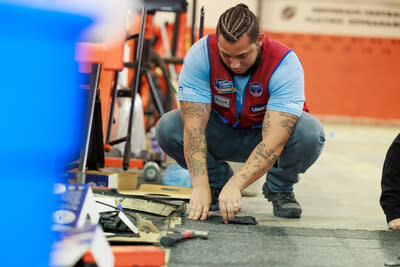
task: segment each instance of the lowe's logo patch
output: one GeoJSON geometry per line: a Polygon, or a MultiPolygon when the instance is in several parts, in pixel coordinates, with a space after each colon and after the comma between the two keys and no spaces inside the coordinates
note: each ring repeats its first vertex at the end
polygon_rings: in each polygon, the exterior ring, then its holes
{"type": "Polygon", "coordinates": [[[254,113],[258,112],[262,112],[266,110],[267,105],[259,104],[255,105],[250,107],[250,111],[254,113]]]}
{"type": "Polygon", "coordinates": [[[219,79],[215,79],[214,82],[214,87],[216,90],[225,89],[233,88],[233,84],[232,81],[225,80],[219,79]]]}
{"type": "Polygon", "coordinates": [[[258,97],[262,95],[263,91],[263,85],[261,83],[255,82],[251,82],[249,85],[250,92],[254,97],[258,97]]]}

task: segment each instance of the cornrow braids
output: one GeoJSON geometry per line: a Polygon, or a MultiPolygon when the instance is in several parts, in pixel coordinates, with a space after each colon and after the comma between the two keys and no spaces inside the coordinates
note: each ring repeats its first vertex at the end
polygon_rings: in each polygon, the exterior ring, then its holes
{"type": "Polygon", "coordinates": [[[228,42],[236,42],[243,34],[247,32],[249,36],[250,42],[256,42],[259,32],[259,26],[256,17],[252,11],[246,5],[242,3],[230,8],[223,13],[220,17],[216,29],[217,37],[220,33],[228,42]]]}

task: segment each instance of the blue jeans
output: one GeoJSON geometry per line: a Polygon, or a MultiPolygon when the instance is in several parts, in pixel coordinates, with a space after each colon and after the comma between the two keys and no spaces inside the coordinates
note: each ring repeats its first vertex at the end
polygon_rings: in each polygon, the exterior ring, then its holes
{"type": "MultiPolygon", "coordinates": [[[[299,173],[304,173],[317,159],[321,153],[325,140],[324,130],[320,122],[314,117],[308,113],[303,112],[298,121],[291,136],[288,140],[276,164],[268,171],[266,181],[269,188],[272,192],[289,192],[293,191],[293,185],[299,181],[299,173]]],[[[215,111],[212,110],[210,116],[206,129],[206,136],[208,153],[207,156],[207,163],[210,187],[222,188],[234,173],[230,166],[226,161],[241,162],[245,162],[253,150],[262,141],[262,135],[261,128],[254,128],[246,129],[232,128],[229,124],[224,124],[215,111]]],[[[183,126],[179,109],[164,114],[158,123],[156,131],[157,140],[161,148],[183,168],[187,168],[184,156],[183,143],[183,126]]]]}

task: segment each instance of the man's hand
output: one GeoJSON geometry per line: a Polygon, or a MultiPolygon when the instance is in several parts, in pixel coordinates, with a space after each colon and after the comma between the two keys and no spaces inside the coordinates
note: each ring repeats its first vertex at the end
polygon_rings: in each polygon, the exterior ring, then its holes
{"type": "Polygon", "coordinates": [[[388,223],[389,229],[396,230],[400,230],[400,218],[395,219],[393,220],[388,223]]]}
{"type": "Polygon", "coordinates": [[[183,138],[184,140],[184,153],[186,164],[188,168],[192,182],[193,188],[190,200],[189,214],[188,219],[195,220],[207,220],[209,209],[211,202],[211,191],[209,186],[206,157],[207,159],[207,145],[205,131],[211,110],[211,105],[208,103],[198,103],[194,102],[180,101],[182,121],[184,126],[183,138]]]}
{"type": "Polygon", "coordinates": [[[207,184],[206,186],[200,186],[194,187],[191,195],[190,200],[189,214],[188,219],[193,220],[198,220],[200,217],[200,220],[206,220],[208,217],[209,213],[209,209],[211,202],[211,193],[210,188],[207,184]]]}
{"type": "Polygon", "coordinates": [[[234,219],[234,215],[238,213],[241,209],[241,192],[239,188],[240,187],[237,187],[233,181],[233,177],[232,177],[225,186],[224,186],[219,195],[219,207],[224,223],[228,223],[228,222],[233,220],[234,219]]]}

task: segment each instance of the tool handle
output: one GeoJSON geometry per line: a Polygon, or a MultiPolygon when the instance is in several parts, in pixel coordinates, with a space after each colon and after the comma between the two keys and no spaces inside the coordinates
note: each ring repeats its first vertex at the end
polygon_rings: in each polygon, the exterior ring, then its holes
{"type": "Polygon", "coordinates": [[[161,245],[166,246],[172,246],[176,243],[186,238],[190,238],[191,237],[191,233],[174,233],[165,236],[160,239],[160,241],[161,245]]]}

